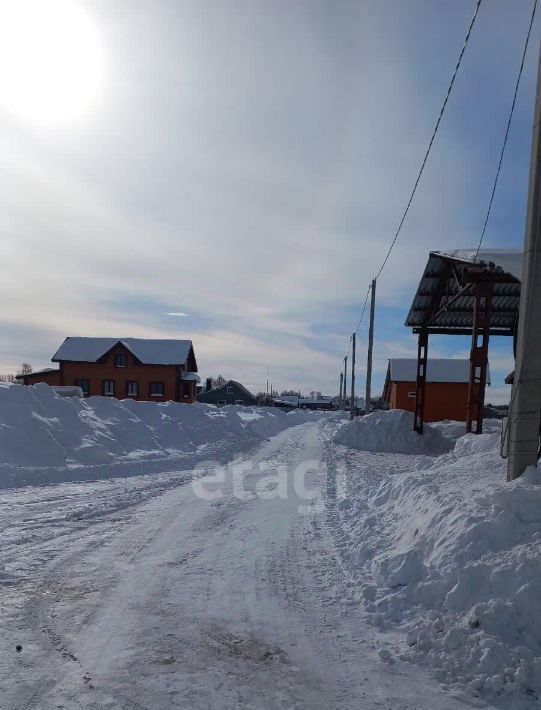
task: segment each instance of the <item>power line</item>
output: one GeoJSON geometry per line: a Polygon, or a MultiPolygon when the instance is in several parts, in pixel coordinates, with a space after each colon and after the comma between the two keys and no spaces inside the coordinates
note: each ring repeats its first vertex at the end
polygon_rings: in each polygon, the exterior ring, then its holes
{"type": "MultiPolygon", "coordinates": [[[[377,280],[381,274],[386,264],[397,241],[416,193],[421,178],[423,173],[437,133],[440,125],[451,93],[467,46],[475,23],[478,15],[482,0],[477,0],[475,10],[467,31],[463,45],[457,59],[453,73],[431,137],[411,193],[397,230],[381,265],[374,279],[377,280]]],[[[362,323],[366,309],[371,288],[371,284],[369,284],[359,320],[355,332],[357,334],[362,323]]],[[[348,345],[347,355],[349,355],[351,344],[351,336],[348,345]]]]}
{"type": "MultiPolygon", "coordinates": [[[[358,332],[362,323],[366,309],[371,286],[369,286],[366,295],[362,309],[361,315],[358,322],[357,326],[355,330],[355,334],[358,334],[358,332]]],[[[350,354],[352,342],[352,336],[350,336],[348,343],[348,349],[346,354],[346,358],[350,354]]]]}
{"type": "Polygon", "coordinates": [[[361,314],[357,326],[355,330],[355,334],[357,334],[362,323],[364,315],[366,310],[368,299],[370,292],[371,287],[370,284],[367,290],[366,295],[361,314]]]}
{"type": "Polygon", "coordinates": [[[411,193],[397,230],[384,259],[375,277],[377,281],[386,264],[401,232],[404,223],[415,195],[430,153],[443,116],[468,43],[476,20],[478,15],[482,0],[477,0],[474,14],[471,21],[461,50],[459,54],[451,80],[431,137],[411,193]]]}
{"type": "Polygon", "coordinates": [[[527,34],[523,51],[519,70],[510,111],[495,177],[489,202],[488,208],[479,242],[477,248],[474,260],[475,262],[483,242],[492,207],[502,165],[515,107],[519,87],[523,70],[533,24],[536,12],[538,0],[534,0],[527,34]]]}

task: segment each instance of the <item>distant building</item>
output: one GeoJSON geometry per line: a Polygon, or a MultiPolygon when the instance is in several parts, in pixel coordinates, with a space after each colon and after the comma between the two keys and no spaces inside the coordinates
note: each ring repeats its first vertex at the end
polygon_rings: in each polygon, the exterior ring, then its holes
{"type": "Polygon", "coordinates": [[[286,410],[291,410],[297,408],[297,405],[291,402],[283,400],[280,398],[273,398],[272,401],[272,406],[286,410]]]}
{"type": "Polygon", "coordinates": [[[300,398],[298,395],[281,395],[281,396],[273,398],[275,406],[278,406],[294,408],[299,406],[299,402],[300,398]]]}
{"type": "Polygon", "coordinates": [[[298,403],[298,407],[302,409],[325,410],[329,410],[334,408],[332,397],[325,397],[320,395],[322,394],[317,393],[319,396],[307,398],[300,398],[298,403]]]}
{"type": "Polygon", "coordinates": [[[57,368],[44,368],[44,369],[21,375],[16,376],[16,382],[27,385],[32,385],[43,381],[51,386],[60,386],[60,370],[57,368]]]}
{"type": "MultiPolygon", "coordinates": [[[[344,405],[346,409],[350,408],[351,397],[346,397],[346,400],[341,399],[339,395],[337,395],[332,398],[333,407],[336,409],[340,408],[340,404],[344,405]]],[[[364,412],[365,408],[365,399],[362,397],[355,397],[355,410],[358,412],[364,412]]]]}
{"type": "Polygon", "coordinates": [[[98,395],[148,401],[172,401],[191,403],[195,401],[195,386],[200,379],[197,373],[197,365],[191,340],[167,340],[128,338],[122,339],[112,338],[68,337],[51,360],[59,363],[59,370],[47,369],[21,376],[20,380],[26,385],[44,382],[52,386],[73,386],[81,388],[84,396],[98,395]]]}
{"type": "MultiPolygon", "coordinates": [[[[424,420],[428,422],[446,420],[466,421],[467,416],[468,391],[470,375],[470,361],[465,359],[429,359],[427,364],[425,397],[424,420]]],[[[389,361],[384,388],[383,397],[389,409],[400,409],[415,412],[417,359],[413,358],[396,358],[389,361]]]]}
{"type": "Polygon", "coordinates": [[[197,396],[197,401],[218,406],[233,405],[239,405],[252,406],[257,404],[257,400],[255,396],[241,384],[237,381],[229,380],[220,387],[212,388],[212,383],[211,378],[207,378],[205,390],[201,391],[197,396]]]}
{"type": "Polygon", "coordinates": [[[297,405],[300,398],[300,395],[280,395],[279,398],[280,400],[287,401],[291,402],[297,405]]]}

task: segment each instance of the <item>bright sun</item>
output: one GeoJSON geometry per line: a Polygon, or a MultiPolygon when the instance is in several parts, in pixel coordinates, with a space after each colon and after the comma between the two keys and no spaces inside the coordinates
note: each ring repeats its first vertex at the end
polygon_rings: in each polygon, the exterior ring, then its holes
{"type": "Polygon", "coordinates": [[[100,86],[103,70],[103,57],[97,32],[91,20],[75,0],[0,0],[0,106],[27,120],[45,123],[53,123],[68,120],[82,113],[92,103],[100,86]]]}

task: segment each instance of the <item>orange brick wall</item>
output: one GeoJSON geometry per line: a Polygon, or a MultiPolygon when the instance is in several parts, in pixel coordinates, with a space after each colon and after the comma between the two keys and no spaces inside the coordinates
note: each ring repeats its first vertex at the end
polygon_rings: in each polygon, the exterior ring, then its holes
{"type": "MultiPolygon", "coordinates": [[[[424,420],[428,422],[449,419],[459,421],[466,421],[467,415],[468,383],[426,383],[424,420]]],[[[401,409],[414,412],[415,408],[415,392],[416,386],[415,382],[392,382],[390,386],[389,409],[401,409]],[[408,396],[411,392],[413,396],[408,396]]]]}

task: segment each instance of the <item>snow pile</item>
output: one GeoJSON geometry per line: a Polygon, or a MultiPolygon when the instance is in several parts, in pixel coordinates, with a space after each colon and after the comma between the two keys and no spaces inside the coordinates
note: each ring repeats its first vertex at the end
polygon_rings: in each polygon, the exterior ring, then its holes
{"type": "Polygon", "coordinates": [[[364,417],[357,418],[339,428],[334,438],[335,443],[363,451],[414,454],[439,454],[448,451],[452,448],[452,443],[437,429],[425,424],[423,436],[419,436],[413,429],[413,415],[409,412],[402,410],[391,410],[389,411],[376,411],[364,417]]]}
{"type": "Polygon", "coordinates": [[[210,405],[142,402],[102,397],[85,399],[58,396],[46,383],[33,386],[0,384],[0,487],[67,480],[109,477],[113,475],[130,475],[162,469],[164,463],[182,460],[188,466],[197,457],[222,458],[228,454],[246,450],[287,427],[313,420],[316,415],[304,412],[286,413],[277,409],[229,406],[219,409],[210,405]],[[149,467],[149,463],[162,461],[162,466],[149,467]]]}
{"type": "Polygon", "coordinates": [[[453,451],[435,459],[417,461],[417,470],[412,470],[411,457],[392,455],[384,457],[348,451],[347,485],[336,487],[336,498],[328,503],[338,522],[340,555],[351,580],[348,587],[351,604],[362,603],[369,619],[384,630],[400,625],[405,643],[395,651],[401,657],[430,664],[436,677],[449,688],[464,689],[492,700],[502,695],[516,707],[541,697],[541,616],[538,609],[541,596],[541,473],[533,469],[512,484],[505,483],[505,462],[500,459],[497,426],[488,425],[489,432],[480,436],[468,435],[458,438],[453,451]]]}

